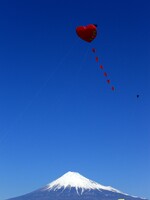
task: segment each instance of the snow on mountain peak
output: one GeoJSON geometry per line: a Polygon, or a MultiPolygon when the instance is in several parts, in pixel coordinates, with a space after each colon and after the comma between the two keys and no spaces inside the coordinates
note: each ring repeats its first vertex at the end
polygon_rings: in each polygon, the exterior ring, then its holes
{"type": "Polygon", "coordinates": [[[68,172],[56,180],[47,185],[46,189],[49,190],[54,190],[54,191],[62,188],[65,189],[69,187],[70,188],[75,188],[77,192],[78,194],[80,188],[81,194],[82,194],[84,190],[106,190],[114,192],[121,193],[121,192],[109,186],[104,186],[89,179],[88,179],[76,172],[70,172],[70,171],[68,172]]]}

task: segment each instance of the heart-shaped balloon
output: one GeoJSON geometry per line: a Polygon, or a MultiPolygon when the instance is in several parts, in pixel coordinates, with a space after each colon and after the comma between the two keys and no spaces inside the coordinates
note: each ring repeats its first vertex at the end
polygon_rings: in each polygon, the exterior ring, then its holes
{"type": "Polygon", "coordinates": [[[79,26],[76,28],[76,32],[79,37],[83,40],[87,42],[92,42],[95,38],[97,34],[97,26],[93,24],[90,24],[86,26],[79,26]]]}

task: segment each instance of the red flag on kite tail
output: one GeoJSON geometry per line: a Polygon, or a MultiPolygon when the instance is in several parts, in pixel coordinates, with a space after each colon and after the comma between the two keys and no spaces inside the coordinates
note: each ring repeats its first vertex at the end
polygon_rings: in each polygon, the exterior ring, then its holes
{"type": "Polygon", "coordinates": [[[115,89],[113,85],[111,89],[112,89],[113,92],[115,89]]]}
{"type": "Polygon", "coordinates": [[[98,57],[94,58],[96,59],[96,62],[98,62],[98,57]]]}
{"type": "Polygon", "coordinates": [[[104,71],[104,76],[107,77],[107,73],[105,72],[104,71]]]}
{"type": "Polygon", "coordinates": [[[92,48],[92,52],[95,53],[96,51],[96,49],[94,48],[92,48]]]}
{"type": "Polygon", "coordinates": [[[104,69],[102,65],[100,65],[100,69],[104,69]]]}
{"type": "Polygon", "coordinates": [[[107,83],[110,84],[110,80],[108,78],[107,83]]]}

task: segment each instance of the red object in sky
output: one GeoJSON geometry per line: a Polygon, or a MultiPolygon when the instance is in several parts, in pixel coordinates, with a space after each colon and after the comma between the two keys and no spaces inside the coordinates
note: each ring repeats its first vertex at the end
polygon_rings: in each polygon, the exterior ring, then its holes
{"type": "MultiPolygon", "coordinates": [[[[90,24],[86,26],[80,26],[76,27],[76,33],[78,37],[86,42],[90,43],[91,42],[96,38],[97,34],[97,25],[95,24],[90,24]]],[[[107,83],[109,84],[111,83],[110,79],[107,78],[108,75],[107,75],[106,71],[103,71],[103,74],[106,78],[107,83]]],[[[95,61],[99,64],[99,57],[96,55],[95,57],[95,61]]],[[[95,48],[90,49],[92,50],[92,52],[96,54],[96,53],[97,52],[95,48]]],[[[101,69],[102,70],[104,70],[104,69],[103,65],[99,65],[100,70],[101,69]]],[[[115,90],[114,86],[110,85],[112,91],[114,91],[115,90]]]]}
{"type": "Polygon", "coordinates": [[[110,80],[108,78],[107,83],[110,84],[110,80]]]}
{"type": "Polygon", "coordinates": [[[79,26],[76,28],[76,32],[79,37],[83,40],[87,42],[91,42],[96,38],[97,32],[97,28],[94,24],[90,24],[86,26],[79,26]]]}
{"type": "Polygon", "coordinates": [[[107,77],[107,73],[105,72],[104,71],[104,76],[107,77]]]}
{"type": "Polygon", "coordinates": [[[102,65],[100,65],[100,69],[104,69],[102,65]]]}
{"type": "Polygon", "coordinates": [[[96,49],[94,48],[92,48],[92,52],[95,53],[96,51],[96,49]]]}
{"type": "Polygon", "coordinates": [[[113,85],[111,89],[114,91],[115,89],[113,85]]]}

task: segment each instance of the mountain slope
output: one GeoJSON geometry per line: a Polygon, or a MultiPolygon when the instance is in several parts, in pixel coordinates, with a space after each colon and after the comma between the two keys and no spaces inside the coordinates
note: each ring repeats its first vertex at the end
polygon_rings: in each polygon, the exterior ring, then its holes
{"type": "Polygon", "coordinates": [[[129,200],[143,200],[142,198],[136,197],[131,196],[121,192],[118,190],[109,186],[104,186],[89,179],[88,179],[76,172],[68,172],[56,180],[52,182],[44,187],[28,194],[22,196],[9,199],[10,200],[116,200],[120,199],[129,200]]]}
{"type": "Polygon", "coordinates": [[[101,190],[101,189],[110,191],[119,192],[121,192],[109,186],[104,186],[97,183],[82,176],[79,173],[75,172],[68,172],[58,179],[54,181],[48,185],[47,184],[47,189],[50,190],[57,190],[63,187],[65,189],[69,187],[75,188],[77,192],[78,193],[81,188],[82,192],[85,190],[101,190]]]}

